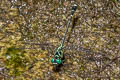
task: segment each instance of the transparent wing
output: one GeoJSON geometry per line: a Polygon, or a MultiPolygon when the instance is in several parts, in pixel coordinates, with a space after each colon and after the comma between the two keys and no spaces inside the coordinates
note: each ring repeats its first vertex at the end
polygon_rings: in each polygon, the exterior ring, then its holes
{"type": "MultiPolygon", "coordinates": [[[[64,48],[64,52],[66,50],[70,52],[72,51],[76,53],[77,51],[77,54],[82,53],[86,54],[83,56],[89,57],[86,55],[90,55],[88,56],[93,55],[95,54],[100,56],[100,55],[105,57],[106,55],[104,53],[98,52],[94,52],[93,50],[85,48],[81,46],[77,45],[66,45],[64,48]]],[[[56,50],[55,49],[56,47],[57,49],[57,47],[50,43],[22,43],[26,45],[26,46],[30,46],[29,47],[25,47],[25,46],[20,49],[38,49],[39,48],[43,50],[47,49],[51,49],[49,50],[54,49],[52,51],[56,50]],[[36,47],[35,48],[35,46],[36,46],[36,47]]]]}

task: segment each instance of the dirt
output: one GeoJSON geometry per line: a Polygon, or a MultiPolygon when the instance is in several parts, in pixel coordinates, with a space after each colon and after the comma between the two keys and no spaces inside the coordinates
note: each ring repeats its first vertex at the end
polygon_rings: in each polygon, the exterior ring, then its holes
{"type": "Polygon", "coordinates": [[[0,73],[0,79],[3,80],[105,80],[109,79],[118,80],[120,79],[120,41],[120,14],[119,16],[120,10],[120,2],[116,0],[96,0],[98,1],[90,0],[35,0],[1,0],[0,5],[0,69],[3,69],[0,73]],[[75,4],[79,5],[74,15],[67,34],[66,40],[64,46],[65,62],[58,72],[53,71],[53,66],[50,61],[54,54],[54,50],[59,46],[64,36],[64,34],[68,20],[69,20],[72,7],[75,4]],[[8,60],[5,56],[7,49],[14,46],[16,48],[21,50],[25,52],[25,59],[27,60],[25,68],[19,67],[12,67],[12,65],[7,66],[6,61],[8,60]],[[14,73],[14,68],[21,72],[18,76],[14,73]]]}

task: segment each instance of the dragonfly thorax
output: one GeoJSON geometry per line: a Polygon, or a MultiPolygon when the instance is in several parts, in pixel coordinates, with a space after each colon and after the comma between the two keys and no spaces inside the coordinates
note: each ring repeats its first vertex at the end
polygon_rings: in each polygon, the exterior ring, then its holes
{"type": "Polygon", "coordinates": [[[56,53],[55,51],[54,57],[57,58],[62,58],[63,54],[63,52],[61,51],[57,51],[56,53]]]}

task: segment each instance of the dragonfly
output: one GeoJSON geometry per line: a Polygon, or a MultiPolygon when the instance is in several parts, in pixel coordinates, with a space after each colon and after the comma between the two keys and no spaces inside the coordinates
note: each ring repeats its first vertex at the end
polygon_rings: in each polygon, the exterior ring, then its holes
{"type": "MultiPolygon", "coordinates": [[[[63,39],[58,47],[55,49],[53,58],[51,58],[51,62],[53,65],[55,70],[59,69],[62,64],[63,66],[63,64],[65,60],[65,56],[63,52],[64,46],[65,41],[68,30],[68,29],[73,18],[73,16],[77,8],[77,6],[75,3],[72,7],[70,18],[68,21],[66,28],[66,31],[65,31],[63,39]]],[[[47,45],[45,46],[50,45],[48,43],[42,44],[34,43],[31,43],[32,46],[33,45],[45,45],[43,46],[47,45]]],[[[23,43],[26,44],[30,44],[30,43],[23,43]]],[[[24,49],[25,49],[25,48],[24,47],[24,49]]]]}
{"type": "Polygon", "coordinates": [[[54,57],[52,58],[51,59],[51,63],[55,66],[53,67],[57,70],[61,64],[62,65],[64,62],[65,58],[64,54],[62,50],[64,47],[64,43],[66,38],[66,34],[67,34],[70,23],[72,20],[72,18],[77,8],[77,5],[75,3],[72,8],[72,9],[69,21],[68,22],[67,27],[65,32],[64,37],[59,47],[55,49],[54,57]]]}
{"type": "MultiPolygon", "coordinates": [[[[68,21],[66,28],[66,29],[63,39],[58,47],[55,49],[54,54],[50,61],[55,69],[59,69],[61,65],[63,65],[65,61],[65,54],[63,52],[63,48],[65,50],[69,49],[67,50],[73,50],[73,49],[78,51],[82,51],[86,53],[97,53],[92,51],[92,50],[84,48],[78,45],[64,46],[65,40],[67,35],[68,29],[70,26],[70,24],[73,18],[73,16],[77,8],[77,6],[75,3],[72,7],[70,18],[68,21]]],[[[41,47],[42,48],[46,47],[47,45],[48,47],[49,49],[49,46],[55,46],[50,43],[41,43],[27,42],[23,42],[23,44],[28,45],[37,45],[41,47]]],[[[27,48],[23,47],[20,49],[37,49],[35,48],[31,48],[33,47],[27,48]]],[[[34,60],[37,61],[39,60],[34,60]]],[[[32,65],[31,68],[33,67],[32,65]]]]}

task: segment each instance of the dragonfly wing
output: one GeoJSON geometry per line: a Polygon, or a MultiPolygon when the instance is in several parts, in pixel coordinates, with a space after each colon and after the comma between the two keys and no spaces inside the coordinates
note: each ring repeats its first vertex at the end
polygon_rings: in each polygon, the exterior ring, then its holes
{"type": "Polygon", "coordinates": [[[103,59],[104,61],[104,59],[109,60],[110,60],[107,54],[104,53],[106,52],[99,51],[101,52],[96,52],[91,49],[87,49],[78,45],[70,45],[64,48],[66,49],[76,51],[77,55],[78,54],[81,52],[85,53],[83,54],[81,54],[79,55],[86,59],[94,61],[101,60],[103,59]]]}
{"type": "Polygon", "coordinates": [[[44,50],[45,49],[49,47],[54,47],[52,44],[48,43],[39,43],[27,42],[25,42],[21,43],[25,45],[19,48],[20,49],[39,49],[40,48],[44,50]]]}
{"type": "Polygon", "coordinates": [[[65,48],[65,49],[70,50],[74,50],[87,53],[91,53],[93,51],[91,49],[87,49],[78,45],[67,45],[65,48]]]}

